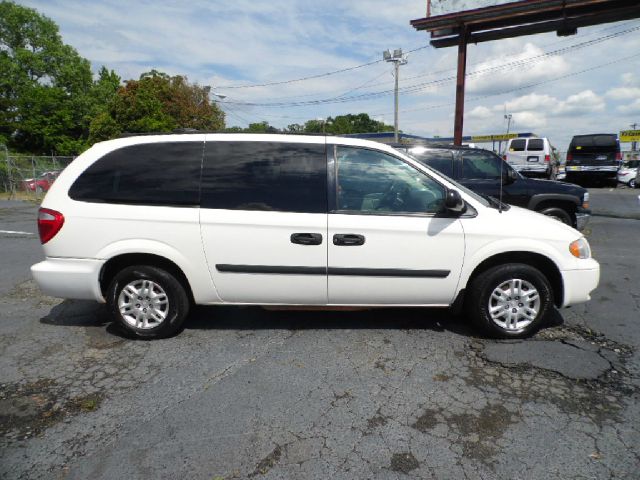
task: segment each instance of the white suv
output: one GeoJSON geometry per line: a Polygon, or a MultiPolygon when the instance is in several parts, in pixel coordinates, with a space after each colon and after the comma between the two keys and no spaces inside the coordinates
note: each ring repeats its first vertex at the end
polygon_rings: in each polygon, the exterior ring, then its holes
{"type": "Polygon", "coordinates": [[[53,296],[106,302],[116,322],[129,332],[140,337],[165,337],[179,332],[191,304],[228,304],[345,306],[397,306],[466,307],[469,316],[490,335],[513,338],[529,335],[542,325],[548,309],[588,301],[599,280],[599,264],[591,258],[588,242],[578,231],[545,216],[482,197],[390,147],[364,140],[334,137],[249,134],[192,134],[130,137],[96,144],[72,163],[51,187],[40,209],[38,223],[46,260],[33,266],[32,273],[43,292],[53,296]]]}

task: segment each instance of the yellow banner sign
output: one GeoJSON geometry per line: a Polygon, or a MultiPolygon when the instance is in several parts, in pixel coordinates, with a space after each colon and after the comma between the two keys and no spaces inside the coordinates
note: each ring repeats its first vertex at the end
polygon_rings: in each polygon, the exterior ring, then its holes
{"type": "Polygon", "coordinates": [[[635,142],[640,141],[640,130],[628,130],[624,131],[620,131],[619,138],[620,142],[635,142]]]}
{"type": "Polygon", "coordinates": [[[512,134],[501,134],[491,135],[471,136],[472,142],[483,142],[500,141],[504,141],[518,137],[517,132],[512,134]]]}

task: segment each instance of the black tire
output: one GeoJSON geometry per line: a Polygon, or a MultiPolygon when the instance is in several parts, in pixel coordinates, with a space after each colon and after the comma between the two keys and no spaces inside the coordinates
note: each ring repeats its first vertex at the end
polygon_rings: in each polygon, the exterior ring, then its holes
{"type": "Polygon", "coordinates": [[[635,188],[636,184],[636,183],[635,179],[633,179],[628,182],[628,186],[631,188],[635,188]]]}
{"type": "Polygon", "coordinates": [[[549,216],[570,226],[574,225],[573,219],[570,213],[560,207],[546,207],[538,212],[548,216],[549,216]]]}
{"type": "MultiPolygon", "coordinates": [[[[467,315],[477,327],[489,336],[496,338],[524,338],[532,335],[542,326],[549,311],[553,304],[553,294],[548,280],[538,269],[526,264],[513,263],[496,266],[488,269],[474,278],[469,287],[468,294],[465,304],[467,315]],[[523,281],[517,295],[529,291],[524,289],[528,282],[538,292],[539,304],[535,318],[516,323],[512,329],[506,327],[512,306],[527,309],[527,305],[519,304],[520,297],[502,297],[509,299],[508,303],[514,302],[504,313],[504,326],[498,323],[502,318],[494,321],[489,311],[490,302],[494,302],[492,295],[498,288],[502,292],[506,292],[503,288],[510,280],[518,280],[523,281]]],[[[535,301],[527,302],[529,307],[534,306],[535,301]]]]}
{"type": "Polygon", "coordinates": [[[113,319],[124,331],[134,336],[144,338],[164,338],[174,335],[180,331],[189,311],[190,305],[189,298],[183,285],[170,273],[158,267],[143,265],[136,265],[121,270],[111,281],[107,294],[107,304],[113,319]],[[132,300],[141,302],[131,306],[132,314],[128,319],[120,312],[119,301],[122,290],[129,285],[135,286],[136,283],[143,286],[145,281],[154,282],[151,297],[142,296],[136,299],[131,296],[132,300]],[[151,325],[146,326],[131,323],[134,316],[142,317],[142,309],[146,306],[150,307],[144,310],[144,314],[154,311],[151,307],[165,315],[163,319],[151,318],[151,325]],[[162,302],[162,293],[166,295],[167,305],[157,306],[152,305],[155,293],[158,302],[162,302]],[[139,304],[141,308],[136,308],[139,304]]]}

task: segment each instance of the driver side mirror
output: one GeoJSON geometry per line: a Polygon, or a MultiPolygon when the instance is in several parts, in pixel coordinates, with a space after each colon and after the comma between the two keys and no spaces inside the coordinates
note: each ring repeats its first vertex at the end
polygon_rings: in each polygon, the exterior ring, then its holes
{"type": "Polygon", "coordinates": [[[460,194],[457,190],[447,189],[445,196],[445,207],[450,211],[457,213],[462,213],[465,207],[465,203],[460,194]]]}
{"type": "Polygon", "coordinates": [[[518,177],[518,175],[516,171],[512,169],[508,169],[504,171],[502,182],[507,185],[512,183],[516,181],[518,177]]]}

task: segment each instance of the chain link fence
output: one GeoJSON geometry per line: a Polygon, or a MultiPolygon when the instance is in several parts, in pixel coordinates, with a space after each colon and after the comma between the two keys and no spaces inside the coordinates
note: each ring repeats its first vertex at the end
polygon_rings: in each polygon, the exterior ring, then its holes
{"type": "Polygon", "coordinates": [[[0,191],[5,198],[10,200],[14,199],[41,200],[54,182],[62,170],[72,162],[75,157],[69,156],[42,156],[16,155],[0,150],[0,191]]]}

